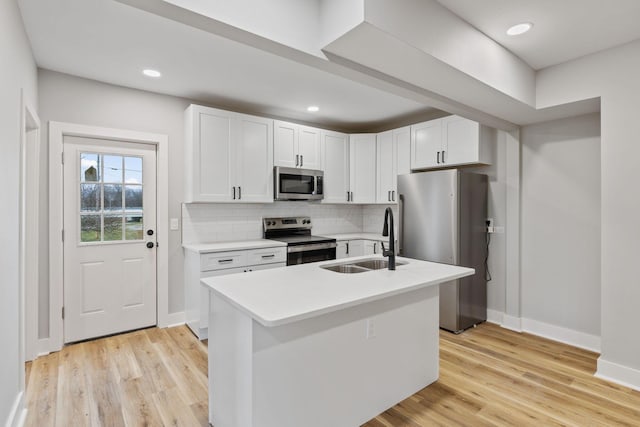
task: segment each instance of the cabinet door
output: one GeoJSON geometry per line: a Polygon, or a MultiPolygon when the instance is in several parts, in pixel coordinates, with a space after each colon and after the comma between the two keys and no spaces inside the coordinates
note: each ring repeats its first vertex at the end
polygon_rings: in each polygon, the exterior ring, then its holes
{"type": "Polygon", "coordinates": [[[349,189],[349,144],[348,135],[334,132],[322,131],[321,136],[322,162],[324,166],[324,196],[323,203],[348,203],[347,196],[349,189]]]}
{"type": "Polygon", "coordinates": [[[353,257],[365,255],[364,242],[364,240],[351,240],[352,241],[349,241],[347,257],[353,257]]]}
{"type": "Polygon", "coordinates": [[[320,139],[320,130],[318,129],[304,126],[299,126],[298,153],[300,156],[300,167],[307,169],[311,169],[322,170],[320,139]]]}
{"type": "Polygon", "coordinates": [[[274,121],[274,166],[292,167],[296,167],[300,165],[296,163],[296,157],[298,154],[298,125],[280,121],[274,121]]]}
{"type": "Polygon", "coordinates": [[[364,255],[373,255],[375,254],[380,253],[380,243],[375,241],[365,240],[363,249],[364,255]]]}
{"type": "Polygon", "coordinates": [[[348,257],[347,250],[348,242],[346,241],[339,241],[337,242],[336,253],[336,259],[341,259],[346,258],[348,257]]]}
{"type": "Polygon", "coordinates": [[[233,172],[231,167],[233,160],[233,119],[234,113],[204,107],[192,106],[187,110],[188,120],[187,139],[184,143],[188,145],[186,160],[186,173],[188,174],[185,198],[186,202],[228,202],[232,201],[233,172]]]}
{"type": "Polygon", "coordinates": [[[396,170],[396,152],[392,130],[378,134],[376,137],[377,159],[377,171],[376,175],[377,179],[377,192],[376,201],[379,203],[393,203],[395,194],[397,177],[396,170]]]}
{"type": "Polygon", "coordinates": [[[397,164],[397,175],[406,174],[411,173],[411,128],[408,126],[403,128],[393,130],[393,137],[396,148],[397,164]]]}
{"type": "Polygon", "coordinates": [[[411,142],[411,169],[415,169],[442,166],[439,162],[439,154],[442,149],[442,126],[441,119],[438,119],[411,126],[412,137],[411,142]]]}
{"type": "Polygon", "coordinates": [[[268,119],[245,115],[238,115],[237,121],[238,137],[235,145],[236,151],[236,178],[235,183],[238,188],[237,201],[258,203],[273,203],[273,121],[268,119]]]}
{"type": "Polygon", "coordinates": [[[376,203],[376,134],[356,134],[350,136],[350,190],[352,193],[352,201],[358,203],[376,203]]]}
{"type": "Polygon", "coordinates": [[[443,145],[442,149],[444,152],[444,162],[448,165],[474,163],[479,161],[479,143],[480,127],[479,123],[457,116],[450,116],[442,119],[443,145]]]}

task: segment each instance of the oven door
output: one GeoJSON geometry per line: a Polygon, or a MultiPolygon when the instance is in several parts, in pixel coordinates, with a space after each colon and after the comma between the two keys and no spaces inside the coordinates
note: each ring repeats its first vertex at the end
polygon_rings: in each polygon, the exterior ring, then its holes
{"type": "Polygon", "coordinates": [[[293,265],[332,260],[336,260],[336,248],[337,244],[334,242],[329,243],[324,243],[294,246],[288,246],[287,265],[293,265]]]}
{"type": "Polygon", "coordinates": [[[323,171],[294,168],[274,167],[274,196],[275,200],[318,200],[323,198],[322,189],[322,183],[323,171]]]}

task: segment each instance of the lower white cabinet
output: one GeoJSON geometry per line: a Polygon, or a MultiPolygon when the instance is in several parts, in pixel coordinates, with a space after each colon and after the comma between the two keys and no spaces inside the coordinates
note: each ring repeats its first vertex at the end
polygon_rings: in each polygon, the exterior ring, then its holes
{"type": "Polygon", "coordinates": [[[379,241],[358,239],[354,240],[337,241],[336,259],[377,254],[381,253],[381,245],[379,241]]]}
{"type": "Polygon", "coordinates": [[[208,338],[209,291],[199,283],[202,278],[232,274],[247,273],[255,271],[286,266],[286,247],[278,247],[220,252],[202,252],[185,249],[184,285],[185,289],[185,312],[186,324],[201,341],[208,338]]]}

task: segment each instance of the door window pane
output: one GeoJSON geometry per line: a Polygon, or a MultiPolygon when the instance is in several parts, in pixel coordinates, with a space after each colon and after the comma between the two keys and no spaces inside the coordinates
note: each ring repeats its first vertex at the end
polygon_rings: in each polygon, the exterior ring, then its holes
{"type": "Polygon", "coordinates": [[[81,211],[99,211],[101,208],[100,202],[101,198],[100,185],[98,184],[80,184],[81,211]]]}
{"type": "Polygon", "coordinates": [[[83,215],[80,217],[81,227],[81,242],[96,242],[102,240],[101,231],[101,215],[83,215]]]}
{"type": "Polygon", "coordinates": [[[142,184],[142,157],[125,157],[125,175],[124,182],[128,184],[142,184]]]}
{"type": "Polygon", "coordinates": [[[123,156],[103,155],[104,171],[103,170],[104,177],[104,183],[123,183],[123,156]]]}
{"type": "Polygon", "coordinates": [[[80,153],[80,173],[81,177],[79,186],[80,210],[79,214],[80,222],[80,242],[92,242],[144,240],[142,162],[142,157],[111,155],[95,153],[80,153]]]}
{"type": "Polygon", "coordinates": [[[144,236],[143,229],[143,216],[140,214],[127,214],[125,221],[125,240],[142,240],[144,236]]]}
{"type": "Polygon", "coordinates": [[[107,211],[122,210],[122,185],[117,184],[104,184],[104,210],[107,211]]]}
{"type": "Polygon", "coordinates": [[[104,241],[112,241],[123,240],[123,226],[122,228],[123,216],[121,215],[104,215],[104,241]]]}
{"type": "Polygon", "coordinates": [[[80,160],[80,182],[96,182],[100,181],[100,174],[99,155],[94,153],[81,153],[80,160]]]}

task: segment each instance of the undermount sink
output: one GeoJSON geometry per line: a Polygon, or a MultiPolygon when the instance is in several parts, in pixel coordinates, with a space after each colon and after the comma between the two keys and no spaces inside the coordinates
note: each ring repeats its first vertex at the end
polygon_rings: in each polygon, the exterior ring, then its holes
{"type": "MultiPolygon", "coordinates": [[[[360,273],[388,268],[388,260],[384,259],[375,258],[373,259],[366,259],[358,261],[349,261],[337,264],[324,265],[320,266],[321,268],[340,273],[349,274],[360,273]]],[[[407,264],[407,262],[401,261],[396,261],[396,267],[407,264]]]]}

